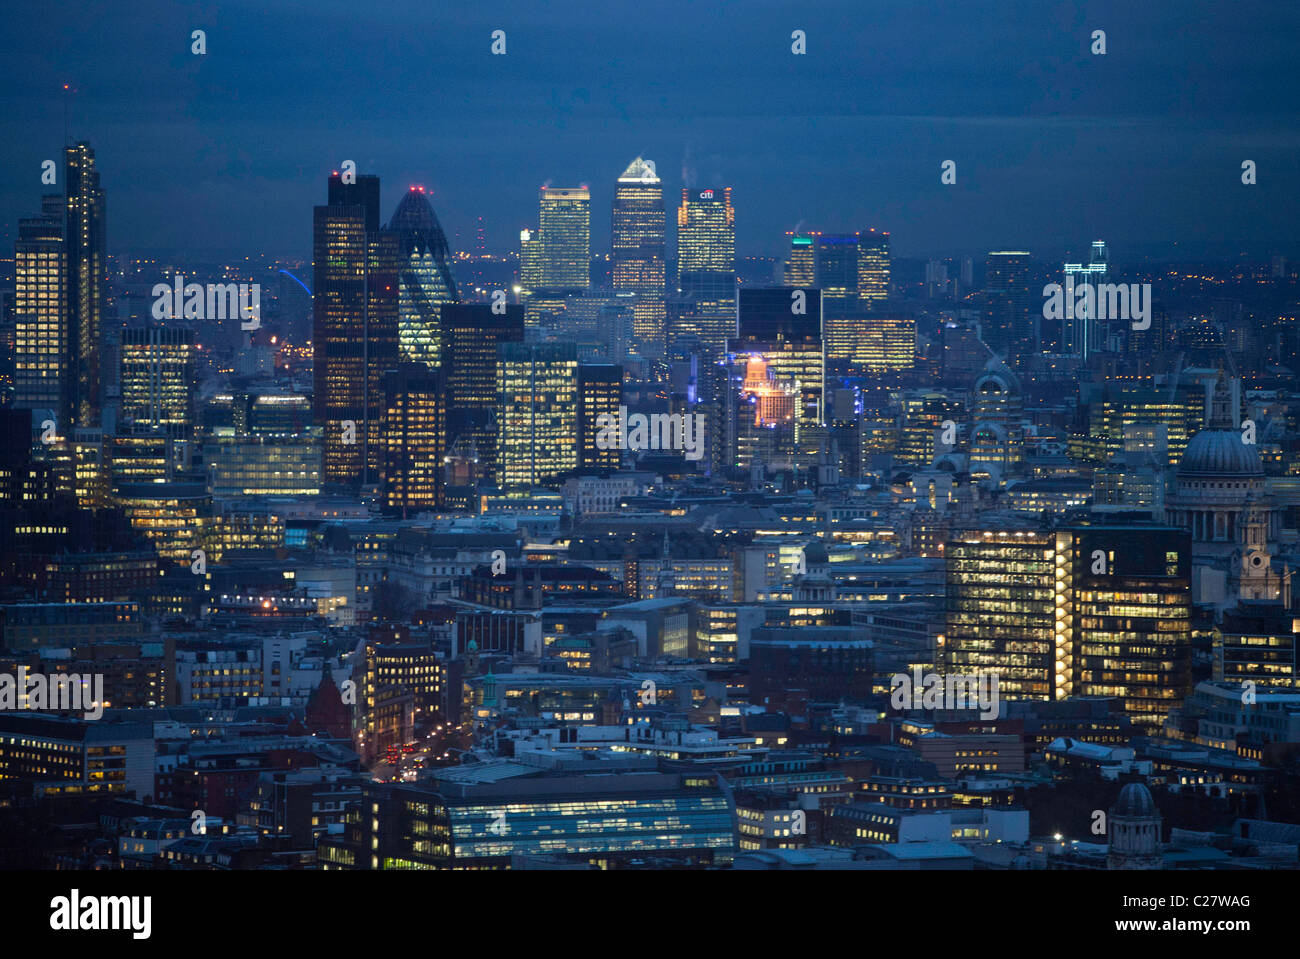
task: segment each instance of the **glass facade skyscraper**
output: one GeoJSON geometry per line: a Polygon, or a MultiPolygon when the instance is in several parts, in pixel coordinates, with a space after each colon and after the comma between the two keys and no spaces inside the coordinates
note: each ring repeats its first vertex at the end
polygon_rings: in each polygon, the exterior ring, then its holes
{"type": "Polygon", "coordinates": [[[588,470],[616,470],[621,466],[622,451],[616,448],[600,449],[596,441],[599,433],[598,420],[602,414],[617,416],[622,399],[623,368],[615,364],[583,364],[578,366],[578,389],[579,467],[588,470]]]}
{"type": "Polygon", "coordinates": [[[537,282],[541,288],[572,290],[587,288],[590,284],[590,190],[584,186],[575,188],[541,187],[539,202],[539,241],[537,282]]]}
{"type": "Polygon", "coordinates": [[[947,669],[953,673],[997,672],[1003,699],[1058,700],[1076,696],[1117,698],[1135,724],[1152,732],[1160,729],[1169,710],[1190,693],[1190,538],[1182,529],[1147,526],[1076,526],[1053,530],[1026,528],[973,529],[960,533],[946,544],[948,617],[942,657],[947,669]]]}
{"type": "Polygon", "coordinates": [[[483,476],[492,477],[496,469],[498,394],[497,370],[499,345],[505,343],[521,343],[524,338],[523,307],[507,304],[504,313],[498,314],[487,304],[457,304],[445,307],[442,312],[443,369],[446,375],[448,418],[448,448],[455,444],[474,449],[483,476]]]}
{"type": "Polygon", "coordinates": [[[426,786],[366,783],[358,813],[350,817],[344,831],[322,838],[321,862],[324,869],[451,869],[505,867],[515,857],[540,856],[605,867],[653,859],[691,867],[728,863],[737,851],[731,806],[715,772],[667,773],[639,771],[634,775],[581,775],[560,779],[552,776],[469,786],[433,782],[426,786]]]}
{"type": "Polygon", "coordinates": [[[700,351],[707,358],[716,358],[724,352],[726,339],[735,333],[736,290],[735,255],[735,219],[730,187],[699,189],[684,189],[677,215],[678,235],[678,292],[669,305],[668,341],[676,356],[700,351]]]}
{"type": "Polygon", "coordinates": [[[1030,253],[1021,251],[996,251],[988,254],[986,261],[982,338],[994,351],[1005,356],[1009,351],[1016,352],[1032,349],[1036,325],[1033,321],[1029,283],[1030,253]]]}
{"type": "Polygon", "coordinates": [[[633,335],[639,351],[651,358],[662,357],[665,351],[665,324],[666,222],[662,184],[652,165],[638,156],[618,178],[612,209],[612,285],[614,290],[636,292],[633,335]]]}
{"type": "Polygon", "coordinates": [[[817,286],[821,289],[824,303],[828,309],[848,309],[856,307],[859,283],[859,237],[857,233],[847,234],[821,234],[816,237],[816,264],[817,286]]]}
{"type": "Polygon", "coordinates": [[[783,269],[783,283],[788,286],[799,287],[816,285],[816,257],[815,234],[786,232],[790,242],[790,248],[783,269]]]}
{"type": "Polygon", "coordinates": [[[729,353],[737,357],[750,356],[761,357],[766,370],[777,387],[794,392],[797,406],[795,441],[799,442],[803,430],[821,425],[825,363],[822,336],[822,298],[819,290],[776,287],[763,289],[740,289],[739,294],[737,337],[729,343],[729,353]]]}
{"type": "Polygon", "coordinates": [[[1133,723],[1153,735],[1159,735],[1170,709],[1179,705],[1191,691],[1191,538],[1185,530],[1169,527],[1094,526],[1073,529],[1073,597],[1075,696],[1118,697],[1133,723]]]}
{"type": "Polygon", "coordinates": [[[315,422],[324,430],[324,482],[350,485],[378,480],[382,448],[378,432],[383,409],[383,375],[397,364],[399,355],[399,234],[379,230],[379,178],[357,175],[355,183],[345,184],[337,172],[329,178],[329,205],[314,208],[313,358],[315,422]]]}
{"type": "Polygon", "coordinates": [[[163,430],[174,439],[192,440],[194,420],[193,393],[195,382],[195,333],[190,327],[150,325],[146,327],[129,327],[121,331],[121,412],[123,420],[133,424],[163,430]]]}
{"type": "Polygon", "coordinates": [[[446,449],[446,398],[445,383],[441,372],[430,371],[425,365],[412,362],[388,372],[385,378],[383,492],[385,509],[405,517],[421,510],[432,510],[441,506],[443,498],[443,460],[446,449]]]}
{"type": "MultiPolygon", "coordinates": [[[[1069,310],[1070,316],[1054,321],[1043,320],[1042,340],[1041,347],[1044,352],[1056,352],[1075,355],[1085,359],[1099,347],[1103,338],[1099,320],[1086,316],[1086,311],[1069,310]]],[[[1064,263],[1063,273],[1068,283],[1073,276],[1073,291],[1085,285],[1094,287],[1098,284],[1105,281],[1109,265],[1108,251],[1104,241],[1099,240],[1092,242],[1088,264],[1076,263],[1064,263]]]]}
{"type": "Polygon", "coordinates": [[[695,272],[735,273],[735,216],[731,201],[731,187],[698,190],[684,189],[677,217],[678,235],[678,275],[695,272]]]}
{"type": "MultiPolygon", "coordinates": [[[[65,416],[69,366],[69,313],[67,303],[67,262],[64,238],[65,222],[65,199],[60,196],[46,196],[43,201],[41,215],[20,220],[18,239],[15,244],[15,406],[31,410],[47,410],[57,416],[65,416]]],[[[66,419],[59,428],[66,429],[66,419]]]]}
{"type": "Polygon", "coordinates": [[[947,625],[942,656],[949,672],[970,674],[983,670],[998,672],[1000,694],[1003,698],[1048,700],[1069,695],[1072,688],[1067,601],[1073,569],[1068,535],[1027,529],[990,529],[965,532],[948,541],[945,552],[947,575],[947,625]],[[1061,669],[1056,669],[1058,648],[1061,652],[1061,669]],[[1059,598],[1063,618],[1056,618],[1059,598]]]}
{"type": "Polygon", "coordinates": [[[102,400],[100,369],[101,336],[107,275],[105,193],[101,188],[93,149],[85,142],[65,148],[67,293],[70,320],[68,330],[69,366],[67,410],[62,422],[75,426],[98,426],[102,400]]]}
{"type": "Polygon", "coordinates": [[[538,486],[554,485],[563,474],[571,472],[578,467],[578,363],[576,347],[571,343],[507,343],[499,346],[497,379],[499,402],[498,422],[497,484],[503,491],[524,493],[538,486]]]}
{"type": "Polygon", "coordinates": [[[424,363],[432,369],[441,364],[440,313],[442,305],[459,302],[458,288],[451,266],[451,254],[446,237],[423,187],[412,187],[399,204],[386,228],[397,235],[399,265],[398,282],[398,323],[399,345],[402,359],[424,363]]]}
{"type": "Polygon", "coordinates": [[[871,228],[859,233],[858,296],[861,305],[870,306],[889,297],[890,267],[889,233],[871,228]]]}

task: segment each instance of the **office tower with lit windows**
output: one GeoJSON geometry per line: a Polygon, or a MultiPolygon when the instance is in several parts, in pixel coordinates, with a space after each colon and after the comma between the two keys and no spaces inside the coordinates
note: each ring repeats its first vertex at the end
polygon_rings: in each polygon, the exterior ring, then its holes
{"type": "Polygon", "coordinates": [[[1005,357],[1037,350],[1035,312],[1041,313],[1041,306],[1031,297],[1030,282],[1030,253],[1021,251],[995,251],[987,254],[984,296],[982,338],[991,349],[1005,357]]]}
{"type": "Polygon", "coordinates": [[[562,478],[578,467],[578,363],[576,347],[571,343],[502,343],[499,348],[497,373],[498,413],[497,485],[503,492],[525,494],[537,487],[557,487],[562,478]]]}
{"type": "Polygon", "coordinates": [[[61,196],[47,196],[43,199],[41,216],[20,219],[18,239],[15,243],[15,384],[14,405],[22,409],[47,411],[56,418],[65,416],[69,371],[67,283],[67,268],[64,232],[66,226],[65,199],[61,196]]]}
{"type": "Polygon", "coordinates": [[[383,499],[385,510],[404,518],[424,510],[434,510],[442,507],[444,458],[447,449],[445,379],[441,372],[430,371],[424,364],[406,363],[389,372],[385,379],[383,499]]]}
{"type": "Polygon", "coordinates": [[[969,446],[969,469],[978,478],[990,477],[998,483],[1019,469],[1023,459],[1024,435],[1023,420],[1024,404],[1019,378],[1001,360],[991,359],[975,381],[970,404],[972,421],[969,446]]]}
{"type": "Polygon", "coordinates": [[[636,292],[633,335],[639,351],[645,356],[656,359],[664,356],[666,315],[665,296],[666,248],[666,222],[662,184],[652,165],[638,156],[617,180],[612,208],[612,260],[611,283],[614,290],[636,292]]]}
{"type": "Polygon", "coordinates": [[[684,273],[707,272],[730,274],[735,273],[735,216],[731,201],[731,187],[701,189],[683,189],[681,203],[677,212],[679,277],[684,273]]]}
{"type": "Polygon", "coordinates": [[[590,190],[585,186],[574,188],[556,188],[543,186],[539,192],[539,225],[537,229],[520,231],[520,290],[525,309],[525,326],[534,330],[546,320],[565,313],[571,297],[590,287],[590,190]]]}
{"type": "Polygon", "coordinates": [[[313,361],[315,422],[324,432],[324,482],[350,485],[377,481],[383,451],[379,433],[383,402],[383,375],[399,361],[399,234],[379,230],[379,182],[376,176],[356,176],[356,183],[344,183],[336,171],[328,181],[328,205],[314,207],[313,361]]]}
{"type": "Polygon", "coordinates": [[[888,298],[890,290],[890,262],[889,233],[870,228],[858,233],[858,277],[857,292],[860,305],[869,308],[888,298]]]}
{"type": "Polygon", "coordinates": [[[916,324],[914,316],[904,313],[888,313],[855,309],[828,311],[824,319],[824,342],[827,363],[843,371],[883,373],[910,370],[916,362],[916,324]]]}
{"type": "Polygon", "coordinates": [[[599,423],[602,413],[617,418],[622,400],[623,367],[615,364],[581,363],[578,368],[578,428],[579,438],[578,465],[580,469],[594,471],[618,470],[622,461],[622,450],[615,448],[601,449],[597,442],[600,429],[599,423]]]}
{"type": "Polygon", "coordinates": [[[121,485],[114,490],[113,498],[114,506],[122,511],[133,528],[149,539],[165,563],[189,566],[193,558],[193,551],[204,546],[204,528],[212,516],[212,501],[202,484],[163,482],[143,482],[121,485]]]}
{"type": "Polygon", "coordinates": [[[110,484],[111,474],[106,437],[101,429],[76,428],[70,443],[74,465],[76,501],[83,509],[100,509],[110,505],[110,484]]]}
{"type": "Polygon", "coordinates": [[[861,350],[853,365],[872,372],[901,371],[913,369],[916,356],[916,320],[911,314],[872,312],[864,317],[865,335],[861,350]]]}
{"type": "Polygon", "coordinates": [[[821,289],[824,303],[828,310],[844,310],[854,308],[857,304],[860,277],[859,258],[859,233],[846,234],[820,234],[816,236],[816,264],[817,286],[821,289]]]}
{"type": "Polygon", "coordinates": [[[498,348],[501,344],[522,343],[524,339],[524,312],[521,306],[511,304],[503,307],[504,312],[498,313],[488,304],[458,304],[445,307],[442,311],[443,370],[446,376],[448,450],[455,445],[478,462],[480,475],[491,478],[495,475],[498,440],[498,348]]]}
{"type": "Polygon", "coordinates": [[[902,425],[896,430],[897,449],[895,458],[901,464],[917,468],[928,468],[934,463],[941,441],[941,432],[945,421],[952,421],[954,426],[964,422],[967,413],[961,402],[939,391],[917,391],[905,394],[900,400],[902,425]]]}
{"type": "Polygon", "coordinates": [[[171,436],[164,430],[151,427],[145,424],[123,426],[109,437],[107,443],[107,457],[112,489],[116,490],[124,485],[169,482],[176,480],[178,448],[171,436]]]}
{"type": "Polygon", "coordinates": [[[525,297],[532,296],[541,286],[541,236],[539,230],[526,228],[520,231],[519,257],[520,271],[520,293],[525,297]]]}
{"type": "Polygon", "coordinates": [[[190,327],[155,325],[127,328],[121,330],[121,415],[124,422],[164,431],[174,439],[189,440],[193,438],[194,421],[193,392],[195,384],[195,332],[190,327]]]}
{"type": "Polygon", "coordinates": [[[970,529],[956,534],[945,546],[948,610],[943,659],[947,671],[958,673],[997,671],[1002,699],[1058,700],[1073,697],[1117,697],[1134,723],[1150,731],[1159,729],[1168,713],[1190,690],[1190,540],[1184,530],[1142,525],[1079,525],[1055,529],[1023,528],[970,529]]]}
{"type": "Polygon", "coordinates": [[[1177,463],[1187,446],[1189,439],[1205,422],[1204,395],[1194,384],[1181,384],[1176,388],[1147,388],[1131,383],[1101,383],[1088,392],[1088,429],[1086,434],[1072,438],[1070,453],[1073,457],[1099,463],[1115,458],[1144,434],[1152,438],[1145,446],[1164,465],[1177,463]]]}
{"type": "Polygon", "coordinates": [[[746,356],[761,357],[764,373],[780,390],[791,391],[796,399],[796,444],[803,430],[821,425],[825,362],[822,338],[822,299],[820,290],[808,288],[774,287],[762,289],[740,289],[738,304],[738,335],[729,342],[728,352],[743,361],[746,356]]]}
{"type": "Polygon", "coordinates": [[[1191,537],[1185,530],[1173,527],[1096,525],[1072,527],[1072,603],[1060,607],[1072,617],[1074,632],[1069,665],[1073,674],[1073,696],[1118,697],[1133,723],[1151,735],[1159,735],[1166,717],[1192,690],[1191,655],[1191,537]]]}
{"type": "Polygon", "coordinates": [[[811,287],[816,285],[816,253],[815,240],[818,234],[806,234],[787,232],[789,238],[790,246],[783,268],[783,282],[786,286],[799,287],[811,287]]]}
{"type": "Polygon", "coordinates": [[[677,294],[669,303],[667,340],[675,355],[703,354],[707,360],[719,357],[725,349],[725,340],[734,334],[736,302],[735,243],[734,209],[731,204],[731,187],[701,189],[683,189],[677,216],[678,234],[678,271],[677,294]]]}
{"type": "Polygon", "coordinates": [[[445,234],[423,187],[412,186],[399,204],[385,230],[397,235],[398,253],[398,334],[401,359],[420,362],[437,369],[441,361],[439,316],[443,305],[459,302],[458,287],[451,267],[451,253],[445,234]]]}
{"type": "Polygon", "coordinates": [[[105,194],[101,187],[93,150],[87,142],[65,147],[66,224],[64,233],[67,270],[66,294],[68,307],[68,368],[66,408],[60,415],[60,427],[95,427],[99,425],[102,402],[100,371],[100,346],[107,281],[106,226],[105,194]]]}
{"type": "Polygon", "coordinates": [[[633,775],[620,774],[626,767],[613,766],[590,775],[585,768],[562,776],[516,777],[511,781],[446,787],[430,784],[364,783],[360,806],[375,814],[356,817],[343,833],[321,834],[321,867],[327,870],[433,869],[437,870],[503,868],[537,854],[583,867],[595,859],[611,868],[647,863],[699,868],[730,863],[736,852],[734,813],[717,775],[639,770],[633,775]],[[499,839],[490,833],[497,809],[509,809],[511,828],[499,839]]]}
{"type": "Polygon", "coordinates": [[[971,530],[958,534],[946,544],[947,620],[943,651],[946,670],[953,673],[997,672],[1001,699],[1049,700],[1071,695],[1069,602],[1073,569],[1069,535],[1027,528],[971,530]]]}
{"type": "Polygon", "coordinates": [[[590,287],[590,192],[587,186],[573,188],[542,187],[540,192],[537,260],[538,264],[537,283],[540,288],[551,290],[580,290],[590,287]]]}
{"type": "Polygon", "coordinates": [[[1246,682],[1254,682],[1260,686],[1287,689],[1300,688],[1300,658],[1297,654],[1300,643],[1300,620],[1295,611],[1280,603],[1251,602],[1225,610],[1213,638],[1213,681],[1232,685],[1239,708],[1252,708],[1241,702],[1240,694],[1246,682]]]}
{"type": "Polygon", "coordinates": [[[321,429],[309,427],[299,432],[278,434],[238,431],[230,427],[219,427],[208,435],[203,448],[203,458],[206,471],[208,492],[216,499],[270,496],[314,496],[321,492],[321,470],[322,456],[321,429]]]}
{"type": "Polygon", "coordinates": [[[312,423],[310,397],[294,392],[262,389],[234,394],[233,424],[239,432],[254,434],[287,435],[300,433],[310,428],[312,423]]]}
{"type": "Polygon", "coordinates": [[[667,299],[667,340],[671,359],[685,359],[692,355],[700,356],[707,362],[718,358],[724,353],[727,340],[736,336],[736,307],[737,285],[736,274],[706,271],[681,273],[679,281],[681,285],[678,294],[667,299]]]}

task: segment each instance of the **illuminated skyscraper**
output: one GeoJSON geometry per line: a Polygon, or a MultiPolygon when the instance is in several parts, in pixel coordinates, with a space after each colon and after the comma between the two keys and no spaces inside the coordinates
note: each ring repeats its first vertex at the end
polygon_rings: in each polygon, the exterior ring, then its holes
{"type": "Polygon", "coordinates": [[[579,467],[585,470],[617,470],[621,465],[622,451],[616,448],[600,449],[596,442],[599,431],[598,421],[602,414],[617,416],[622,400],[623,368],[613,364],[583,364],[578,366],[578,403],[579,467]]]}
{"type": "MultiPolygon", "coordinates": [[[[1079,315],[1080,311],[1070,309],[1068,317],[1053,321],[1043,320],[1042,339],[1043,352],[1056,352],[1075,355],[1085,359],[1101,345],[1102,331],[1097,319],[1079,315]]],[[[1100,240],[1092,242],[1089,264],[1065,263],[1062,270],[1069,283],[1072,276],[1072,289],[1077,291],[1081,286],[1091,286],[1095,289],[1096,285],[1104,281],[1108,270],[1108,253],[1105,242],[1100,240]]]]}
{"type": "Polygon", "coordinates": [[[41,216],[19,220],[19,237],[15,244],[15,407],[31,410],[46,410],[58,417],[66,416],[65,398],[68,392],[69,351],[68,347],[67,268],[64,239],[65,220],[63,196],[48,196],[43,199],[41,216]]]}
{"type": "Polygon", "coordinates": [[[735,335],[736,286],[734,209],[731,204],[731,187],[683,190],[681,205],[678,210],[678,294],[669,305],[668,343],[676,356],[700,351],[708,360],[722,355],[727,337],[735,335]]]}
{"type": "Polygon", "coordinates": [[[859,234],[821,234],[816,237],[816,262],[817,286],[821,289],[823,301],[828,310],[839,310],[850,309],[856,306],[859,282],[859,234]]]}
{"type": "Polygon", "coordinates": [[[442,305],[459,302],[458,288],[451,267],[451,256],[446,237],[423,187],[412,187],[399,204],[386,228],[397,235],[399,264],[398,283],[398,328],[400,352],[403,359],[424,363],[431,368],[437,368],[441,361],[439,317],[442,305]]]}
{"type": "Polygon", "coordinates": [[[872,323],[868,312],[888,298],[890,270],[889,234],[872,229],[851,234],[816,235],[816,262],[817,284],[822,290],[825,313],[823,332],[827,360],[843,369],[848,366],[873,370],[906,368],[911,366],[913,348],[905,345],[906,336],[899,318],[872,323]]]}
{"type": "Polygon", "coordinates": [[[969,467],[973,475],[981,478],[990,477],[998,483],[1018,469],[1023,458],[1024,435],[1022,390],[1019,380],[1006,364],[996,358],[990,359],[975,381],[970,403],[972,421],[969,451],[969,467]]]}
{"type": "Polygon", "coordinates": [[[1072,567],[1069,535],[1028,529],[992,529],[964,532],[946,544],[947,592],[947,627],[944,639],[944,661],[949,673],[997,672],[1000,695],[1003,699],[1049,700],[1070,695],[1073,681],[1069,660],[1071,623],[1065,611],[1070,598],[1072,567]],[[1059,606],[1065,619],[1055,617],[1059,606]],[[1059,650],[1061,670],[1056,670],[1059,650]]]}
{"type": "Polygon", "coordinates": [[[948,616],[943,659],[947,670],[958,673],[994,670],[999,676],[999,695],[1005,699],[1057,700],[1075,696],[1118,697],[1134,722],[1148,731],[1159,729],[1168,713],[1190,690],[1190,541],[1187,533],[1173,528],[1145,526],[1077,526],[1050,531],[1024,528],[972,529],[956,535],[946,546],[948,616]]]}
{"type": "Polygon", "coordinates": [[[438,509],[443,503],[443,461],[446,450],[446,394],[444,376],[416,363],[404,363],[399,369],[387,372],[385,383],[383,495],[385,510],[405,516],[421,511],[438,509]]]}
{"type": "Polygon", "coordinates": [[[817,234],[807,234],[787,232],[790,242],[790,248],[783,272],[785,286],[795,287],[811,287],[816,285],[816,255],[815,238],[817,234]]]}
{"type": "Polygon", "coordinates": [[[765,372],[779,388],[794,391],[798,398],[797,422],[800,431],[821,425],[825,358],[822,339],[822,302],[819,290],[785,287],[758,289],[740,289],[739,293],[738,336],[729,343],[729,352],[738,357],[759,356],[763,359],[765,372]]]}
{"type": "Polygon", "coordinates": [[[585,289],[590,285],[590,191],[585,185],[577,188],[542,187],[540,191],[539,216],[538,285],[543,288],[568,290],[585,289]]]}
{"type": "Polygon", "coordinates": [[[1021,251],[997,251],[988,254],[986,262],[982,339],[993,350],[1004,356],[1033,350],[1036,325],[1033,321],[1029,283],[1030,253],[1021,251]]]}
{"type": "Polygon", "coordinates": [[[67,346],[69,350],[66,410],[61,413],[60,430],[66,422],[72,426],[92,427],[99,425],[102,398],[100,376],[100,342],[107,276],[105,194],[101,188],[93,151],[87,142],[65,147],[67,298],[69,317],[67,346]]]}
{"type": "Polygon", "coordinates": [[[736,274],[707,271],[681,273],[680,278],[680,292],[667,300],[667,340],[672,358],[684,358],[692,354],[699,354],[707,361],[721,356],[726,349],[726,341],[736,335],[736,274]]]}
{"type": "Polygon", "coordinates": [[[730,187],[698,190],[683,189],[677,218],[678,232],[678,275],[695,272],[713,272],[731,274],[735,272],[735,226],[730,187]]]}
{"type": "Polygon", "coordinates": [[[652,358],[661,357],[665,351],[665,318],[666,224],[662,184],[652,165],[638,156],[618,179],[612,209],[612,285],[615,290],[633,291],[637,294],[634,310],[634,337],[641,353],[652,358]]]}
{"type": "Polygon", "coordinates": [[[492,478],[496,470],[498,390],[497,372],[499,344],[521,343],[524,338],[523,307],[507,304],[499,315],[487,304],[458,304],[445,307],[442,312],[443,370],[446,375],[448,449],[457,443],[465,450],[473,449],[481,475],[492,478]]]}
{"type": "Polygon", "coordinates": [[[530,296],[541,288],[541,241],[539,231],[525,229],[520,232],[520,284],[525,297],[530,296]]]}
{"type": "Polygon", "coordinates": [[[195,337],[193,329],[182,326],[151,325],[146,327],[129,327],[121,331],[121,413],[123,420],[134,425],[164,430],[173,439],[192,440],[194,423],[193,394],[195,383],[195,337]]]}
{"type": "Polygon", "coordinates": [[[962,402],[936,391],[917,391],[905,394],[901,400],[902,424],[897,433],[897,446],[896,457],[898,462],[910,466],[928,468],[934,463],[937,439],[945,421],[961,422],[965,416],[962,402]]]}
{"type": "Polygon", "coordinates": [[[860,309],[827,311],[823,324],[826,361],[845,371],[850,370],[880,372],[910,370],[915,363],[916,331],[915,317],[904,313],[881,313],[860,309]]]}
{"type": "Polygon", "coordinates": [[[1184,530],[1168,527],[1096,526],[1073,529],[1073,646],[1074,696],[1119,697],[1132,721],[1151,735],[1159,735],[1168,712],[1191,692],[1191,538],[1184,530]]]}
{"type": "Polygon", "coordinates": [[[324,432],[324,482],[347,484],[376,481],[382,457],[379,429],[384,399],[383,375],[398,364],[399,352],[398,315],[399,234],[379,230],[379,182],[376,176],[357,176],[355,183],[345,184],[337,172],[329,178],[328,204],[314,209],[314,279],[313,290],[314,418],[324,432]]]}
{"type": "MultiPolygon", "coordinates": [[[[907,313],[866,313],[863,319],[865,334],[861,350],[853,364],[872,372],[910,370],[915,363],[916,347],[916,319],[907,313]]],[[[827,347],[828,359],[830,355],[829,341],[827,347]]]]}
{"type": "Polygon", "coordinates": [[[564,475],[578,467],[578,363],[576,349],[572,343],[504,343],[499,348],[498,375],[499,409],[497,419],[499,430],[496,471],[498,485],[503,491],[524,494],[535,487],[557,486],[564,475]]]}
{"type": "Polygon", "coordinates": [[[871,306],[886,299],[889,295],[890,269],[889,233],[871,228],[859,233],[858,285],[857,289],[859,302],[864,306],[871,306]]]}

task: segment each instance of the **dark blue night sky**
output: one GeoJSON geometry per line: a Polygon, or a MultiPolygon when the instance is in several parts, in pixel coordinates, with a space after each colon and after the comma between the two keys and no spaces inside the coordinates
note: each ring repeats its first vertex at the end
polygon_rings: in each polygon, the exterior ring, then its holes
{"type": "Polygon", "coordinates": [[[94,145],[109,200],[110,251],[183,250],[202,253],[309,253],[312,204],[324,202],[326,175],[346,158],[383,179],[385,219],[409,183],[431,187],[443,226],[466,247],[478,216],[485,218],[489,248],[504,252],[536,215],[536,189],[545,182],[593,187],[593,253],[607,249],[612,181],[638,153],[657,163],[671,211],[683,185],[732,185],[737,212],[738,253],[776,255],[786,229],[888,229],[901,256],[1025,248],[1044,255],[1104,236],[1118,257],[1181,249],[1294,253],[1300,190],[1300,130],[1294,65],[1300,4],[1288,2],[948,2],[852,0],[848,2],[457,3],[324,0],[305,2],[131,3],[7,3],[0,57],[5,69],[0,226],[10,250],[18,219],[39,209],[41,160],[57,157],[63,134],[62,83],[73,84],[71,134],[94,145]],[[190,54],[190,30],[207,30],[207,55],[190,54]],[[1258,186],[1241,185],[1241,161],[1258,163],[1258,186]],[[490,33],[506,30],[507,55],[490,55],[490,33]],[[807,31],[807,56],[789,52],[794,28],[807,31]],[[1093,29],[1106,30],[1107,55],[1088,52],[1093,29]],[[958,184],[940,185],[940,164],[957,161],[958,184]]]}

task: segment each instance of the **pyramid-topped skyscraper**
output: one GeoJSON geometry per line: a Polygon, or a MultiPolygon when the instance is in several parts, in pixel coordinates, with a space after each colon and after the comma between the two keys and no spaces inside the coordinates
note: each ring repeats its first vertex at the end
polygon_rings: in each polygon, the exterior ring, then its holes
{"type": "Polygon", "coordinates": [[[665,353],[665,307],[666,221],[662,184],[652,163],[637,157],[617,180],[612,212],[612,285],[615,290],[637,293],[634,309],[633,331],[638,350],[644,357],[659,358],[665,353]]]}

